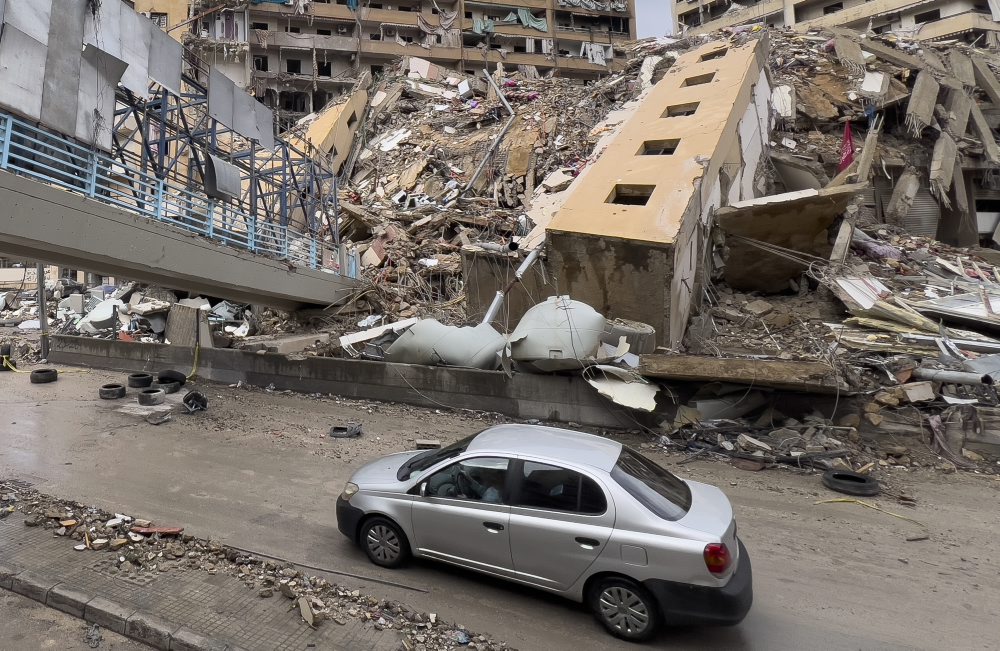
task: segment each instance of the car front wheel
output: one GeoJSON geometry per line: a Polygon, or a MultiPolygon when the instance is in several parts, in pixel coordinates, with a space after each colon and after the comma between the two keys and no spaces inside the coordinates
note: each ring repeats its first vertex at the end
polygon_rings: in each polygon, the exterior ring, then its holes
{"type": "Polygon", "coordinates": [[[409,556],[410,552],[408,543],[405,536],[396,524],[387,518],[376,517],[366,521],[363,525],[360,534],[360,542],[369,559],[377,565],[389,568],[396,568],[403,564],[409,556]]]}
{"type": "Polygon", "coordinates": [[[597,582],[590,592],[588,604],[598,620],[612,635],[628,641],[642,641],[650,639],[655,633],[660,623],[660,616],[657,603],[650,593],[637,583],[622,577],[608,577],[597,582]]]}

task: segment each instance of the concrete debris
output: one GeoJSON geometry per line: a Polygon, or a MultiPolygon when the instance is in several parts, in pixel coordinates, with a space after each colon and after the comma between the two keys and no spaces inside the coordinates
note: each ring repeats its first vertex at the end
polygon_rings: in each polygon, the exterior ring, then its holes
{"type": "Polygon", "coordinates": [[[147,582],[161,572],[204,572],[208,574],[223,574],[241,582],[261,598],[271,598],[277,592],[288,598],[304,624],[318,629],[330,621],[343,626],[351,619],[379,629],[392,629],[399,632],[401,644],[411,649],[422,648],[428,651],[444,651],[459,643],[484,651],[499,651],[510,648],[506,645],[395,601],[378,599],[353,588],[333,583],[324,578],[307,574],[291,564],[259,557],[213,540],[178,534],[167,538],[164,532],[135,524],[143,521],[105,512],[100,508],[54,498],[15,482],[0,481],[0,509],[12,508],[25,514],[25,525],[56,531],[60,524],[56,515],[65,520],[67,515],[77,522],[66,532],[67,548],[108,557],[112,573],[126,580],[147,582]]]}

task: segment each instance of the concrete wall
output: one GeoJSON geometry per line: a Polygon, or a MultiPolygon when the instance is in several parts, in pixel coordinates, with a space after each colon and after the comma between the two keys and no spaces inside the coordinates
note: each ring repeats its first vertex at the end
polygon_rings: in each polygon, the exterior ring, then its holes
{"type": "MultiPolygon", "coordinates": [[[[466,313],[470,321],[478,322],[483,317],[498,291],[503,290],[514,278],[516,270],[522,260],[487,252],[463,252],[463,275],[466,298],[466,313]]],[[[536,304],[551,296],[557,295],[557,280],[548,273],[549,261],[543,258],[538,260],[519,283],[515,284],[507,295],[495,325],[499,328],[512,331],[526,311],[536,304]]]]}
{"type": "MultiPolygon", "coordinates": [[[[274,385],[276,389],[313,393],[328,393],[350,398],[397,402],[435,408],[445,407],[497,412],[513,418],[547,420],[603,427],[635,427],[637,420],[603,397],[578,376],[516,374],[512,379],[498,372],[317,357],[299,361],[276,354],[264,354],[222,349],[201,349],[197,373],[200,379],[232,384],[240,381],[257,386],[274,385]]],[[[51,340],[49,360],[55,363],[88,366],[126,372],[163,370],[171,367],[188,373],[193,361],[193,349],[159,344],[144,344],[55,335],[51,340]]]]}
{"type": "Polygon", "coordinates": [[[668,332],[670,319],[670,281],[674,267],[674,247],[663,244],[631,241],[574,234],[549,233],[547,245],[549,267],[558,293],[589,304],[608,318],[622,318],[639,321],[651,325],[656,329],[658,343],[664,340],[663,333],[668,332]]]}
{"type": "Polygon", "coordinates": [[[765,69],[768,48],[766,38],[727,48],[715,42],[682,55],[628,120],[597,162],[588,169],[585,183],[575,183],[567,200],[547,226],[549,261],[559,291],[589,304],[609,316],[641,321],[656,327],[658,344],[679,345],[689,316],[701,294],[698,283],[705,278],[712,251],[706,244],[713,212],[731,197],[755,197],[758,166],[765,154],[771,121],[769,105],[770,89],[765,69]],[[624,205],[613,200],[617,187],[624,185],[653,188],[645,205],[624,205]],[[643,154],[651,140],[676,142],[672,155],[643,154]],[[673,115],[679,105],[698,105],[690,115],[673,115]],[[738,174],[724,168],[726,163],[738,163],[738,174]],[[725,196],[720,178],[727,175],[725,196]]]}
{"type": "Polygon", "coordinates": [[[293,309],[304,304],[329,305],[346,300],[357,282],[331,273],[297,267],[290,269],[286,262],[223,246],[213,241],[78,195],[0,171],[0,195],[4,209],[0,214],[0,256],[41,261],[104,275],[133,279],[237,301],[293,309]]]}

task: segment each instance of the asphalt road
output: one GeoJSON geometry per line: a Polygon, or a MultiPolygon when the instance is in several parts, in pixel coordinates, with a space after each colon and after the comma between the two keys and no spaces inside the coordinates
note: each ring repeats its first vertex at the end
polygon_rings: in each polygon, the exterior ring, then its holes
{"type": "MultiPolygon", "coordinates": [[[[377,568],[336,531],[334,501],[353,470],[367,459],[411,446],[415,438],[439,438],[447,442],[485,426],[488,416],[277,394],[209,385],[210,411],[156,426],[116,410],[124,404],[96,400],[96,386],[123,376],[101,372],[66,373],[53,385],[29,385],[25,375],[0,373],[0,477],[25,479],[47,492],[185,528],[191,533],[336,573],[337,582],[400,601],[508,642],[517,648],[576,651],[636,647],[616,643],[577,605],[540,592],[437,564],[416,562],[397,572],[377,568]],[[357,440],[333,440],[324,435],[331,425],[363,421],[366,435],[357,440]]],[[[663,634],[652,646],[676,649],[983,649],[996,647],[995,612],[1000,600],[996,571],[1000,556],[996,506],[1000,483],[991,477],[923,471],[899,478],[919,500],[912,510],[884,498],[877,503],[926,524],[930,540],[906,543],[905,538],[921,531],[917,525],[853,504],[814,504],[833,496],[813,476],[778,470],[750,473],[709,461],[674,466],[680,457],[649,453],[681,475],[716,484],[730,494],[754,568],[755,605],[746,620],[738,627],[673,629],[663,634]]]]}

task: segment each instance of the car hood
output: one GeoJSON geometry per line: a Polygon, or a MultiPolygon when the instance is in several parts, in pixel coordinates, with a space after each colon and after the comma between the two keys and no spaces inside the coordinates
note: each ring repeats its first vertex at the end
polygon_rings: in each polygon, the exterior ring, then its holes
{"type": "Polygon", "coordinates": [[[365,465],[353,474],[350,481],[362,487],[369,485],[399,484],[396,474],[401,465],[413,457],[420,453],[420,451],[407,451],[386,456],[365,465]]]}
{"type": "Polygon", "coordinates": [[[694,481],[686,481],[692,493],[692,501],[689,512],[678,522],[686,527],[723,539],[726,537],[733,520],[733,510],[730,502],[724,493],[718,488],[714,486],[694,481]]]}

